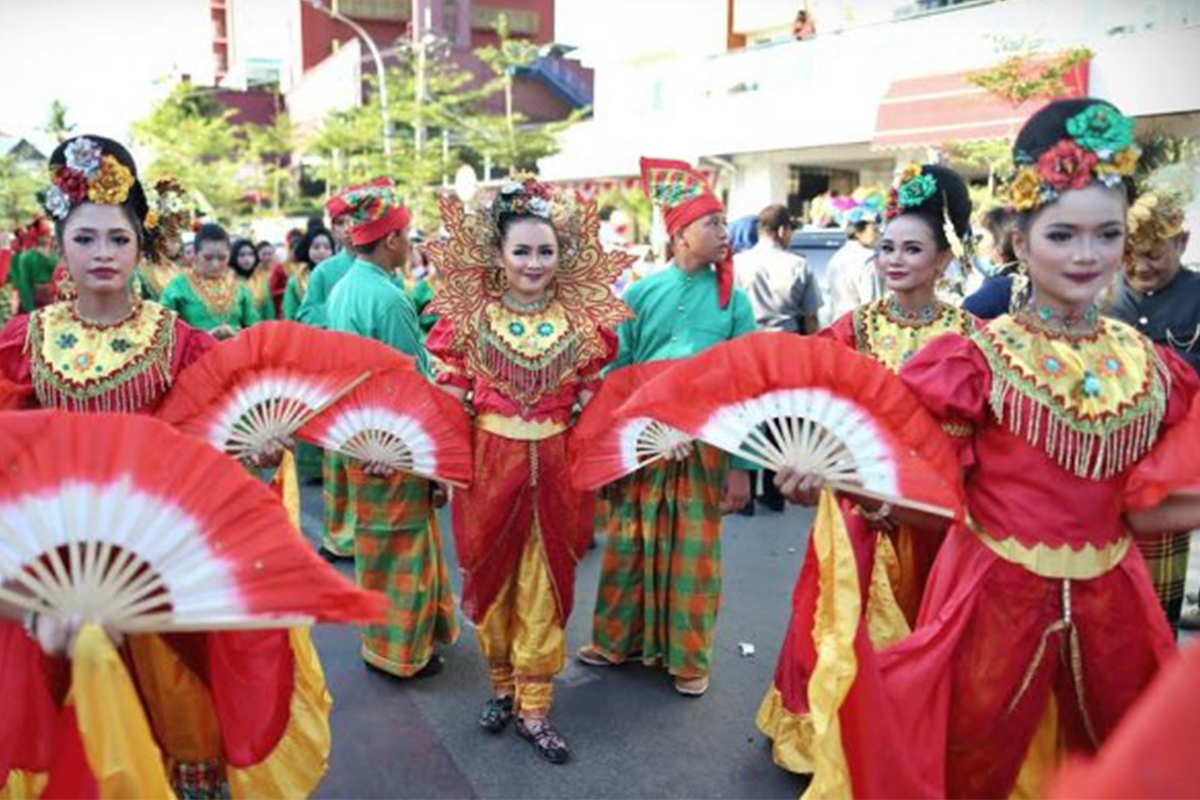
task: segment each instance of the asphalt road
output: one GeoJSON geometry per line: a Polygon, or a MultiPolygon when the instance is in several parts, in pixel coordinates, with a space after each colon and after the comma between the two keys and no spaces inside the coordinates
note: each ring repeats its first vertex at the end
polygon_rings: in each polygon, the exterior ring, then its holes
{"type": "MultiPolygon", "coordinates": [[[[489,694],[489,682],[468,623],[456,644],[443,650],[447,669],[429,680],[397,681],[366,670],[358,655],[356,629],[324,626],[313,632],[333,699],[333,750],[329,772],[316,797],[331,798],[796,798],[806,781],[774,766],[766,740],[755,728],[754,715],[771,678],[786,624],[791,592],[804,550],[810,514],[794,507],[785,513],[727,517],[724,536],[724,603],[718,622],[711,689],[702,699],[678,696],[665,673],[635,665],[601,669],[584,666],[571,658],[558,683],[553,718],[572,748],[573,761],[562,767],[547,763],[510,729],[499,735],[488,734],[477,725],[478,709],[489,694]],[[740,642],[754,645],[753,656],[740,655],[740,642]]],[[[592,550],[579,566],[576,605],[567,633],[570,653],[588,642],[601,550],[592,550]]],[[[320,488],[304,487],[305,533],[315,542],[320,532],[320,488]]],[[[448,518],[443,517],[444,539],[454,560],[448,518]]],[[[338,567],[352,577],[351,562],[338,567]]]]}

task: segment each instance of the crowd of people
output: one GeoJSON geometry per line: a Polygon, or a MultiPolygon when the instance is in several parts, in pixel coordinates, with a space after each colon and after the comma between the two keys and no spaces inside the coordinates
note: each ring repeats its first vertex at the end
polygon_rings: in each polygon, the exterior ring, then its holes
{"type": "MultiPolygon", "coordinates": [[[[46,218],[23,231],[8,271],[18,302],[0,336],[0,377],[30,389],[30,407],[151,414],[180,371],[206,351],[265,320],[281,319],[369,338],[408,356],[415,369],[462,404],[473,422],[474,483],[453,487],[379,463],[298,447],[301,471],[323,482],[325,516],[320,551],[328,560],[353,559],[357,582],[388,597],[388,618],[361,628],[361,659],[401,681],[432,677],[447,667],[438,652],[460,635],[437,510],[448,502],[461,583],[458,599],[491,677],[476,724],[493,735],[509,727],[554,765],[571,759],[565,734],[551,721],[555,678],[564,668],[577,565],[597,532],[605,536],[590,640],[573,657],[596,670],[633,661],[665,672],[680,696],[706,694],[722,590],[721,539],[724,515],[751,506],[819,505],[774,675],[756,717],[780,768],[812,775],[811,796],[993,797],[1047,790],[1066,754],[1098,752],[1175,653],[1190,530],[1200,526],[1198,501],[1176,496],[1149,510],[1126,512],[1121,500],[1126,477],[1187,414],[1200,387],[1200,277],[1182,266],[1190,185],[1172,164],[1140,171],[1131,120],[1102,100],[1052,102],[1026,122],[1013,148],[1017,167],[1004,208],[975,215],[964,178],[942,164],[909,165],[899,173],[882,212],[857,214],[829,268],[834,322],[821,329],[822,294],[804,258],[791,252],[793,225],[785,206],[769,205],[756,218],[756,244],[734,255],[722,204],[702,175],[682,161],[642,159],[643,190],[664,215],[671,264],[614,292],[622,265],[599,240],[593,205],[533,178],[515,178],[472,207],[442,198],[443,235],[431,245],[414,244],[409,211],[387,177],[336,193],[321,220],[289,236],[285,254],[208,222],[187,233],[169,224],[165,188],[143,186],[128,151],[103,137],[73,137],[54,152],[46,218]],[[612,373],[658,362],[678,362],[760,329],[779,337],[817,336],[864,356],[901,381],[952,440],[968,513],[953,522],[840,487],[792,465],[770,474],[706,442],[692,441],[593,494],[572,484],[572,428],[612,373]],[[967,299],[945,289],[948,273],[986,260],[1000,267],[967,299]],[[833,524],[851,545],[850,576],[837,579],[816,533],[833,524]],[[416,279],[415,262],[427,263],[436,280],[416,279]]],[[[308,638],[277,631],[126,637],[121,648],[144,702],[174,792],[185,798],[310,793],[328,756],[328,696],[322,680],[269,671],[271,658],[320,666],[308,638]],[[230,671],[310,727],[289,724],[266,752],[216,687],[226,687],[230,671]]],[[[36,663],[19,686],[0,684],[7,710],[22,720],[67,701],[60,677],[71,647],[66,623],[0,606],[0,670],[36,663]]],[[[79,766],[77,737],[43,731],[0,745],[0,796],[36,796],[79,766]]]]}

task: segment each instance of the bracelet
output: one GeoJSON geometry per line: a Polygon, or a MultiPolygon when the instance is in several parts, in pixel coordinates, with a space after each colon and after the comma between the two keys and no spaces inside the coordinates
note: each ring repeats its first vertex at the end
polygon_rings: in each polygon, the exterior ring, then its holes
{"type": "Polygon", "coordinates": [[[38,612],[34,611],[30,611],[22,618],[22,625],[27,635],[32,639],[36,639],[36,633],[37,623],[39,616],[38,612]]]}
{"type": "Polygon", "coordinates": [[[887,519],[893,510],[892,503],[884,502],[876,511],[868,511],[860,507],[860,515],[866,520],[872,522],[881,522],[887,519]]]}

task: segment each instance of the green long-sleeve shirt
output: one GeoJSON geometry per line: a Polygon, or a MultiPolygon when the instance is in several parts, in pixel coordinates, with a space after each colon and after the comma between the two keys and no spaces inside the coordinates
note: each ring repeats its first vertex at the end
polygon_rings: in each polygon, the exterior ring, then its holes
{"type": "Polygon", "coordinates": [[[248,289],[240,282],[235,281],[233,288],[236,295],[223,313],[217,313],[194,289],[187,274],[175,277],[164,290],[159,302],[164,306],[176,311],[182,320],[192,326],[205,331],[209,331],[224,325],[240,330],[248,327],[259,321],[254,301],[248,289]]]}
{"type": "Polygon", "coordinates": [[[350,250],[346,249],[318,264],[310,276],[306,292],[298,314],[298,321],[318,327],[327,327],[327,306],[332,292],[336,285],[345,277],[356,258],[350,250]]]}
{"type": "Polygon", "coordinates": [[[37,288],[50,285],[58,260],[35,250],[27,250],[14,255],[10,270],[10,282],[16,287],[19,297],[19,308],[21,313],[29,313],[37,309],[37,288]]]}
{"type": "Polygon", "coordinates": [[[754,331],[756,324],[751,305],[745,293],[735,288],[729,304],[723,309],[719,307],[716,273],[709,268],[688,274],[673,265],[633,284],[623,298],[636,315],[622,323],[618,330],[620,345],[613,367],[692,356],[720,343],[754,331]]]}
{"type": "MultiPolygon", "coordinates": [[[[429,375],[428,360],[418,323],[417,313],[411,299],[403,288],[378,266],[359,258],[337,284],[329,298],[327,309],[327,325],[329,329],[363,336],[386,344],[401,352],[414,357],[421,373],[429,375]]],[[[309,293],[313,287],[310,278],[309,293]]]]}
{"type": "MultiPolygon", "coordinates": [[[[628,289],[623,298],[636,315],[618,327],[619,349],[612,367],[617,367],[668,359],[685,358],[702,352],[712,346],[756,330],[756,322],[750,302],[742,290],[735,288],[729,304],[723,310],[719,305],[715,270],[708,268],[687,274],[673,265],[635,283],[628,289]]],[[[752,470],[754,465],[734,456],[732,463],[733,468],[752,470]]]]}

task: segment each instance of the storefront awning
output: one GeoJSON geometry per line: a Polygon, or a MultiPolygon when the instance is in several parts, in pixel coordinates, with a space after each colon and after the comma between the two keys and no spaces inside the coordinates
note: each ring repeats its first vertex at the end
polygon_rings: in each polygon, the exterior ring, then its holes
{"type": "MultiPolygon", "coordinates": [[[[976,71],[951,73],[911,78],[893,81],[879,107],[872,144],[875,149],[932,146],[953,142],[1014,137],[1026,119],[1049,102],[1048,98],[1033,99],[1015,106],[967,80],[976,71]]],[[[1088,90],[1088,61],[1084,60],[1064,77],[1065,90],[1059,97],[1084,97],[1088,90]]],[[[1033,60],[1031,69],[1049,62],[1033,60]]]]}

